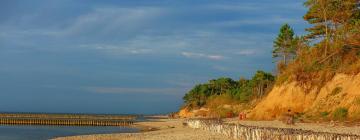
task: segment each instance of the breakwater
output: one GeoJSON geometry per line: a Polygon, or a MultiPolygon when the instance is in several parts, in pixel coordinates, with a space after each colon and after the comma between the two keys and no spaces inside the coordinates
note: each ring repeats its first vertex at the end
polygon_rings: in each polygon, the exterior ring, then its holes
{"type": "Polygon", "coordinates": [[[306,130],[286,128],[276,128],[264,127],[248,126],[237,124],[225,124],[220,121],[216,120],[195,120],[191,119],[186,121],[187,125],[192,128],[202,129],[205,130],[221,134],[235,139],[248,140],[360,140],[360,136],[356,135],[339,134],[323,132],[317,132],[306,130]]]}
{"type": "Polygon", "coordinates": [[[3,114],[0,114],[0,124],[21,125],[75,125],[80,126],[84,125],[89,126],[125,126],[132,125],[135,118],[134,116],[109,115],[100,115],[78,114],[14,114],[1,113],[3,114]]]}

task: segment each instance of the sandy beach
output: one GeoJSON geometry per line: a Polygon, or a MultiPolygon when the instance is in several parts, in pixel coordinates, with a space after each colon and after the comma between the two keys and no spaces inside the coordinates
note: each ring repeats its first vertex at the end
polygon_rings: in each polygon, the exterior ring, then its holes
{"type": "MultiPolygon", "coordinates": [[[[182,125],[183,119],[156,119],[146,122],[138,122],[133,126],[144,130],[139,133],[130,133],[108,134],[101,134],[91,135],[75,136],[56,138],[54,140],[96,140],[100,139],[109,140],[165,140],[231,140],[231,138],[226,138],[225,136],[198,129],[192,129],[188,127],[182,125]]],[[[227,123],[238,123],[249,126],[271,127],[284,128],[291,128],[296,129],[311,130],[317,132],[325,132],[345,134],[351,134],[360,135],[360,126],[334,126],[327,124],[303,123],[299,123],[295,125],[286,125],[279,121],[243,121],[239,122],[234,120],[226,120],[227,123]]]]}
{"type": "Polygon", "coordinates": [[[134,127],[138,127],[144,131],[140,133],[130,133],[108,134],[87,135],[79,136],[73,136],[67,137],[55,138],[55,140],[100,140],[98,139],[105,140],[161,140],[232,140],[230,139],[218,134],[211,133],[204,130],[192,129],[182,125],[183,120],[179,119],[171,119],[173,120],[165,119],[158,119],[145,122],[139,122],[134,125],[134,127]]]}
{"type": "Polygon", "coordinates": [[[277,120],[271,121],[239,121],[232,119],[228,120],[226,120],[226,123],[230,123],[239,124],[247,126],[269,127],[282,128],[288,128],[295,129],[308,130],[316,132],[325,132],[332,133],[345,134],[360,135],[360,126],[358,123],[356,126],[356,124],[349,126],[342,124],[335,124],[327,122],[321,123],[297,123],[294,125],[289,125],[285,124],[280,121],[275,121],[277,120]]]}

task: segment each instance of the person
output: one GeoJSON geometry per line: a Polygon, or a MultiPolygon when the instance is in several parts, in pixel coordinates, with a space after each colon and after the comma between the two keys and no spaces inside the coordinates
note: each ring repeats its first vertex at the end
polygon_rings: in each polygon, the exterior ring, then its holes
{"type": "Polygon", "coordinates": [[[240,112],[238,116],[239,116],[239,120],[242,120],[243,119],[242,112],[240,112]]]}
{"type": "Polygon", "coordinates": [[[286,116],[286,124],[290,125],[294,125],[294,116],[292,114],[290,109],[289,109],[286,116]]]}
{"type": "Polygon", "coordinates": [[[240,112],[239,115],[239,120],[245,120],[246,118],[246,114],[244,112],[240,112]]]}

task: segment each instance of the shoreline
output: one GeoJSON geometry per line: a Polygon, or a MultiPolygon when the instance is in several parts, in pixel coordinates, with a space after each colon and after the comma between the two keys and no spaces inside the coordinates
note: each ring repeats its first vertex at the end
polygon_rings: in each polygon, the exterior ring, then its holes
{"type": "Polygon", "coordinates": [[[69,136],[52,138],[52,140],[92,140],[97,139],[116,140],[120,139],[129,140],[141,140],[145,139],[150,140],[207,140],[211,139],[220,140],[232,140],[231,138],[227,138],[221,135],[198,129],[193,129],[183,125],[182,123],[185,119],[149,119],[149,121],[139,122],[134,123],[132,127],[139,128],[140,131],[136,133],[123,133],[101,134],[93,134],[87,135],[69,136]]]}
{"type": "MultiPolygon", "coordinates": [[[[203,140],[212,139],[216,140],[219,139],[228,140],[232,140],[232,138],[224,136],[224,135],[204,130],[198,129],[194,129],[183,125],[182,122],[186,119],[150,119],[149,121],[133,123],[135,124],[131,127],[139,128],[140,131],[136,133],[124,133],[102,134],[95,134],[75,136],[71,136],[54,138],[54,140],[85,140],[102,139],[113,140],[117,139],[134,140],[138,140],[145,139],[154,140],[158,139],[161,140],[170,139],[179,140],[196,139],[203,140]]],[[[330,126],[330,124],[324,123],[320,124],[312,123],[298,123],[294,125],[286,125],[278,121],[245,121],[225,120],[225,123],[234,124],[241,124],[247,126],[267,127],[278,128],[283,128],[308,130],[316,132],[322,132],[338,134],[343,134],[360,135],[360,126],[330,126]]]]}

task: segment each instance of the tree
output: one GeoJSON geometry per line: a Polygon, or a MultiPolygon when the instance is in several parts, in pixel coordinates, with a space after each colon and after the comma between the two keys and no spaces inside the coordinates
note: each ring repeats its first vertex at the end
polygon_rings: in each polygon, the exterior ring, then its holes
{"type": "Polygon", "coordinates": [[[288,59],[293,57],[294,54],[295,56],[294,38],[294,32],[292,28],[287,24],[285,24],[280,28],[280,32],[278,36],[274,42],[273,58],[282,57],[282,62],[286,65],[288,61],[288,59]]]}
{"type": "Polygon", "coordinates": [[[339,28],[337,32],[339,37],[339,40],[343,43],[345,43],[341,45],[347,46],[360,48],[360,0],[345,0],[345,1],[339,4],[336,13],[338,14],[334,17],[336,17],[336,21],[339,25],[340,24],[339,28]]]}
{"type": "Polygon", "coordinates": [[[359,20],[355,22],[354,23],[351,28],[350,33],[349,31],[349,36],[346,40],[346,45],[353,47],[360,47],[360,17],[359,20]]]}
{"type": "Polygon", "coordinates": [[[308,11],[304,16],[304,19],[314,26],[306,29],[309,33],[306,37],[307,39],[314,40],[318,41],[324,48],[324,56],[327,57],[329,50],[329,45],[332,44],[332,46],[343,46],[342,43],[348,39],[349,39],[349,35],[348,35],[351,25],[354,20],[359,19],[359,0],[308,0],[303,4],[310,9],[308,11]],[[339,45],[333,45],[335,44],[341,44],[339,45]]]}
{"type": "Polygon", "coordinates": [[[207,84],[198,84],[189,91],[183,98],[183,99],[187,105],[190,105],[192,107],[200,107],[206,104],[207,97],[211,96],[210,95],[210,91],[207,84]]]}
{"type": "Polygon", "coordinates": [[[255,75],[251,78],[253,79],[251,80],[254,91],[255,94],[261,97],[261,96],[265,95],[266,90],[272,85],[275,79],[275,78],[272,74],[264,72],[265,71],[257,71],[255,75]]]}
{"type": "Polygon", "coordinates": [[[305,6],[309,8],[309,9],[303,18],[309,23],[314,25],[312,27],[305,29],[310,33],[305,37],[308,39],[315,39],[324,38],[325,40],[325,47],[324,54],[327,55],[327,54],[329,39],[330,38],[329,34],[331,27],[329,20],[330,18],[330,12],[329,1],[331,0],[309,0],[303,4],[305,5],[305,6]]]}
{"type": "Polygon", "coordinates": [[[220,87],[220,93],[219,93],[220,95],[226,92],[226,90],[231,88],[234,84],[235,82],[230,78],[225,78],[223,77],[216,80],[217,85],[220,87]]]}

